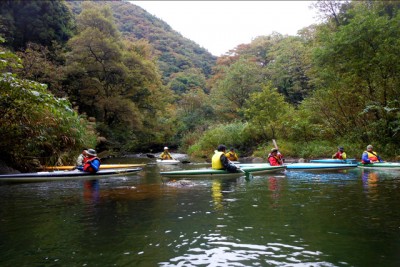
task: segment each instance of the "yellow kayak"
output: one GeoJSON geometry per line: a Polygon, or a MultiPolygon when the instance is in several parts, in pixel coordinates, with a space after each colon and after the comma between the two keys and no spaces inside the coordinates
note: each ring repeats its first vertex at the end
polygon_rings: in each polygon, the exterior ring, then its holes
{"type": "MultiPolygon", "coordinates": [[[[143,167],[147,164],[101,164],[100,167],[100,169],[110,169],[129,168],[143,167]]],[[[46,170],[71,170],[75,168],[77,166],[68,166],[65,165],[61,166],[45,166],[41,169],[46,170]]]]}

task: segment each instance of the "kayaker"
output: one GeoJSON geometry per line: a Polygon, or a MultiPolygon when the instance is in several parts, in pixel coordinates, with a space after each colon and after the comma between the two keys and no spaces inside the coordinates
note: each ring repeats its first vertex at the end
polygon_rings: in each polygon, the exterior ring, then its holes
{"type": "MultiPolygon", "coordinates": [[[[99,169],[101,164],[100,160],[97,156],[97,152],[93,149],[88,149],[86,153],[87,153],[87,157],[85,158],[83,167],[81,170],[85,171],[86,172],[96,173],[99,169]]],[[[79,169],[81,168],[77,168],[79,169]]]]}
{"type": "Polygon", "coordinates": [[[85,157],[86,159],[87,153],[87,149],[83,149],[82,153],[78,156],[76,163],[76,167],[84,166],[83,165],[85,157]]]}
{"type": "Polygon", "coordinates": [[[236,172],[241,168],[239,168],[232,163],[230,161],[225,155],[226,151],[226,146],[224,145],[219,145],[217,149],[212,157],[212,169],[221,170],[226,170],[229,172],[236,172]]]}
{"type": "Polygon", "coordinates": [[[171,154],[169,153],[169,149],[168,147],[164,147],[164,151],[160,154],[159,158],[163,160],[171,160],[173,159],[171,154]]]}
{"type": "Polygon", "coordinates": [[[345,160],[347,157],[346,153],[344,152],[344,148],[342,147],[338,147],[338,151],[333,155],[332,156],[333,159],[338,159],[345,160]]]}
{"type": "Polygon", "coordinates": [[[277,148],[272,148],[271,151],[268,156],[268,162],[269,162],[271,166],[279,166],[283,165],[283,158],[282,154],[280,154],[277,148]]]}
{"type": "Polygon", "coordinates": [[[373,152],[373,147],[372,145],[368,145],[367,148],[367,150],[363,152],[362,157],[362,163],[365,164],[370,164],[378,162],[384,162],[382,158],[374,151],[373,152]]]}
{"type": "Polygon", "coordinates": [[[231,150],[224,155],[231,161],[238,161],[239,157],[238,156],[236,152],[235,154],[235,149],[233,147],[229,149],[231,150]]]}

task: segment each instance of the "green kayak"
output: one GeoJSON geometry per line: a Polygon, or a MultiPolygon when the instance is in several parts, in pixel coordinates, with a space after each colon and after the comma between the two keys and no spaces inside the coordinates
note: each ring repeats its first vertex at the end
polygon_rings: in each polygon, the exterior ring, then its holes
{"type": "Polygon", "coordinates": [[[233,173],[223,170],[216,170],[209,168],[205,169],[187,170],[172,171],[160,172],[161,176],[172,177],[181,177],[185,178],[196,177],[239,177],[247,174],[256,175],[278,172],[282,171],[287,167],[283,166],[271,166],[268,164],[238,164],[242,171],[233,173]]]}
{"type": "Polygon", "coordinates": [[[389,170],[400,170],[400,163],[398,162],[380,162],[378,163],[368,164],[358,163],[358,167],[361,168],[368,169],[372,169],[389,170]]]}

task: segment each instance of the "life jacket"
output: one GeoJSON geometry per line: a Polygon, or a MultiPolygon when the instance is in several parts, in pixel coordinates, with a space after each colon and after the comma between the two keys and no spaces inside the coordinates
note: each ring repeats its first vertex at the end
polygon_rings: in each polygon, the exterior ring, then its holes
{"type": "Polygon", "coordinates": [[[231,152],[231,151],[229,152],[224,155],[231,161],[237,161],[238,159],[237,154],[235,152],[231,152]]]}
{"type": "Polygon", "coordinates": [[[171,154],[168,152],[164,152],[166,151],[162,152],[160,155],[160,158],[164,160],[171,160],[172,158],[171,154]]]}
{"type": "Polygon", "coordinates": [[[281,156],[275,155],[277,156],[274,156],[271,154],[268,155],[268,160],[271,166],[275,166],[282,165],[282,160],[281,156]]]}
{"type": "Polygon", "coordinates": [[[218,151],[216,152],[215,153],[212,158],[212,169],[218,169],[216,170],[224,169],[224,167],[222,163],[220,157],[221,159],[221,157],[224,153],[225,152],[218,151]]]}
{"type": "Polygon", "coordinates": [[[99,170],[100,166],[101,163],[99,158],[95,157],[86,160],[83,167],[83,171],[92,173],[96,173],[99,170]]]}
{"type": "Polygon", "coordinates": [[[339,159],[346,159],[347,157],[345,152],[340,152],[340,151],[336,153],[334,157],[334,158],[339,159]]]}
{"type": "MultiPolygon", "coordinates": [[[[375,152],[372,153],[367,151],[365,151],[363,152],[368,154],[368,159],[373,162],[379,161],[378,154],[375,152]]],[[[362,163],[365,163],[363,160],[362,163]]]]}

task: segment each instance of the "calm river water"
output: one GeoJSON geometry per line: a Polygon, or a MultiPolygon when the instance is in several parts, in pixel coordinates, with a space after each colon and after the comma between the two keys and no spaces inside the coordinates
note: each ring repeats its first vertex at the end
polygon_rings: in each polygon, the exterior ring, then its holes
{"type": "MultiPolygon", "coordinates": [[[[74,181],[9,184],[0,184],[0,266],[263,266],[400,266],[400,172],[366,171],[356,169],[342,173],[317,174],[302,172],[288,172],[274,175],[256,176],[249,180],[244,178],[198,179],[186,183],[160,178],[159,171],[187,168],[200,168],[192,164],[183,164],[179,166],[159,166],[149,163],[141,173],[100,180],[96,182],[74,181]]],[[[129,162],[137,163],[139,159],[133,159],[129,162]]]]}

